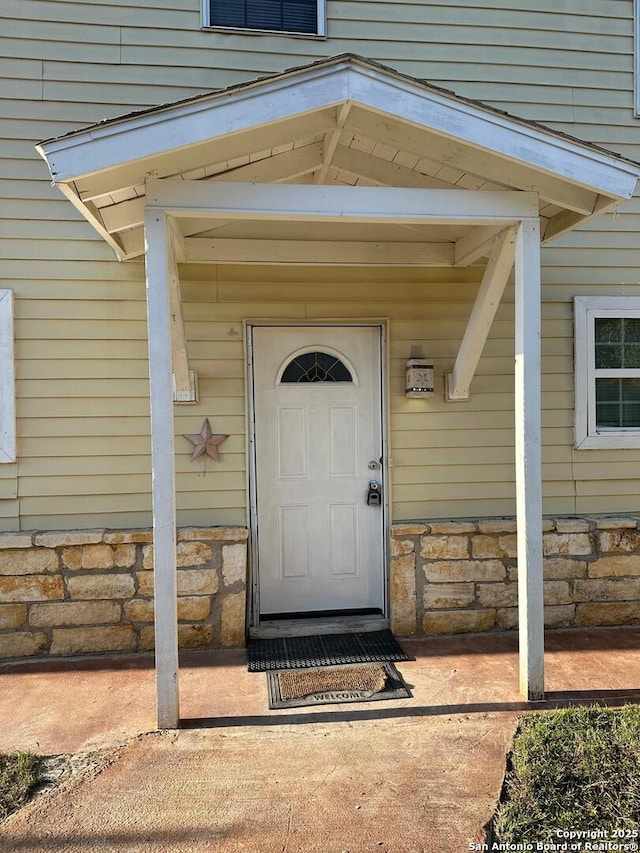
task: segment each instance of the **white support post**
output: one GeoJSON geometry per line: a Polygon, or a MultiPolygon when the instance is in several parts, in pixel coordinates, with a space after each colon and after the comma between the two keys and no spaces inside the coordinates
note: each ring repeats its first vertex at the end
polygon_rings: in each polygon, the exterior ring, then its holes
{"type": "Polygon", "coordinates": [[[529,701],[541,700],[544,695],[544,616],[543,593],[541,433],[541,366],[540,343],[541,332],[540,245],[539,219],[523,219],[517,228],[515,262],[515,410],[516,484],[518,559],[519,654],[520,688],[522,695],[529,701]]]}
{"type": "Polygon", "coordinates": [[[155,654],[158,728],[178,728],[179,718],[176,546],[175,476],[171,347],[171,318],[169,292],[169,241],[166,215],[161,211],[151,211],[145,216],[147,305],[149,354],[151,417],[155,609],[155,654]]]}

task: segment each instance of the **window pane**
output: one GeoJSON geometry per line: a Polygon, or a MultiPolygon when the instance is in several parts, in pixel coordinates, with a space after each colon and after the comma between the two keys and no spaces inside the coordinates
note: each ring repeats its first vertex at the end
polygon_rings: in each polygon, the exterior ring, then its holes
{"type": "Polygon", "coordinates": [[[608,344],[596,343],[595,348],[595,365],[596,369],[607,368],[621,368],[623,365],[623,349],[622,344],[608,344]]]}
{"type": "Polygon", "coordinates": [[[246,15],[246,9],[244,0],[212,0],[211,4],[210,15],[211,24],[215,26],[219,26],[245,28],[247,26],[246,15]]]}
{"type": "Polygon", "coordinates": [[[308,33],[315,33],[317,29],[317,0],[211,0],[211,25],[255,29],[308,33]]]}
{"type": "Polygon", "coordinates": [[[294,358],[287,366],[282,374],[281,383],[343,382],[352,382],[352,377],[347,367],[336,357],[324,352],[310,352],[294,358]]]}
{"type": "Polygon", "coordinates": [[[622,319],[618,318],[595,318],[595,339],[596,343],[614,343],[622,341],[622,319]]]}
{"type": "Polygon", "coordinates": [[[640,378],[635,379],[596,379],[596,424],[598,428],[640,427],[640,378]]]}

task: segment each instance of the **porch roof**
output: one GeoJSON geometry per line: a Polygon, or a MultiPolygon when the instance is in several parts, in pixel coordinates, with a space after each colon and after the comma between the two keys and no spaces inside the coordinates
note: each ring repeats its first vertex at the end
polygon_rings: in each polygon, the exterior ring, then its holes
{"type": "MultiPolygon", "coordinates": [[[[148,177],[195,182],[309,184],[420,189],[524,192],[537,194],[543,243],[614,207],[631,196],[640,173],[640,165],[601,148],[465,98],[357,56],[346,54],[202,96],[113,119],[37,145],[50,168],[53,181],[124,260],[144,255],[144,216],[148,177]]],[[[464,266],[490,254],[495,238],[505,227],[504,223],[382,221],[378,218],[343,221],[321,216],[307,222],[294,209],[276,219],[256,216],[176,217],[185,260],[224,262],[370,263],[464,266]],[[283,219],[288,223],[283,241],[283,219]]]]}

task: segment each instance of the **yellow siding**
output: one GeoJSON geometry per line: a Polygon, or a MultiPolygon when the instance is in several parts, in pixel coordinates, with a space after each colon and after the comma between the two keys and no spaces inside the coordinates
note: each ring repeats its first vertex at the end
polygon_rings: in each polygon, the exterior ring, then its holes
{"type": "MultiPolygon", "coordinates": [[[[329,0],[327,40],[200,31],[200,0],[3,0],[0,30],[0,259],[0,286],[15,290],[19,462],[0,466],[0,529],[149,524],[150,515],[146,324],[142,264],[117,264],[109,248],[50,183],[45,165],[33,149],[34,143],[101,119],[185,97],[345,51],[359,53],[435,83],[640,159],[638,120],[633,117],[633,0],[538,0],[534,5],[515,0],[424,0],[412,3],[329,0]]],[[[190,358],[200,374],[200,405],[176,407],[177,488],[181,523],[243,523],[245,519],[245,429],[242,318],[389,317],[394,518],[507,515],[514,511],[512,293],[505,296],[474,382],[470,403],[444,404],[441,374],[452,365],[477,286],[478,271],[359,270],[194,267],[182,273],[190,358]],[[404,362],[415,344],[435,360],[438,385],[431,401],[409,401],[402,396],[404,362]],[[184,432],[196,432],[207,415],[217,431],[230,433],[219,465],[191,465],[184,432]]],[[[592,222],[544,250],[543,416],[545,513],[629,512],[637,509],[638,452],[573,450],[572,296],[640,293],[640,198],[636,198],[618,214],[592,222]]]]}

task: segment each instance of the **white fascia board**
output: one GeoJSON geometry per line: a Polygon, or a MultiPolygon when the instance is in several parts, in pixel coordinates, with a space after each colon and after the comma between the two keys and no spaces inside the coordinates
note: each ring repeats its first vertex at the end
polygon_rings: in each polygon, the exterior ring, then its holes
{"type": "Polygon", "coordinates": [[[374,110],[400,119],[479,148],[496,153],[549,174],[563,177],[575,184],[621,199],[630,198],[640,174],[640,167],[542,129],[538,129],[507,116],[502,116],[463,101],[421,87],[369,68],[361,67],[350,76],[349,97],[355,103],[365,105],[374,110]]]}
{"type": "Polygon", "coordinates": [[[139,160],[223,137],[252,128],[270,124],[348,100],[349,78],[347,62],[259,83],[230,93],[221,92],[199,101],[126,118],[121,121],[91,128],[60,139],[43,143],[35,147],[48,163],[54,182],[67,181],[139,160]]]}
{"type": "Polygon", "coordinates": [[[148,179],[146,187],[146,209],[159,209],[178,217],[201,216],[205,214],[213,218],[289,220],[352,222],[384,222],[400,224],[486,224],[492,222],[514,222],[538,216],[538,196],[534,193],[519,193],[506,191],[440,190],[409,188],[229,183],[223,184],[184,181],[172,179],[148,179]]]}

